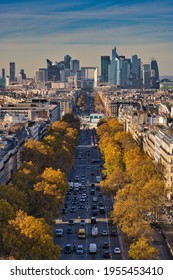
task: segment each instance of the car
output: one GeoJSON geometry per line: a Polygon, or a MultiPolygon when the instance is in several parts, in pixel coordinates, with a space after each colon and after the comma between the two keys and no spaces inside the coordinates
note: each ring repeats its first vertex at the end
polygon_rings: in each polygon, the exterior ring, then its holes
{"type": "Polygon", "coordinates": [[[106,258],[110,258],[111,256],[110,252],[108,251],[104,251],[103,253],[103,257],[106,258]]]}
{"type": "Polygon", "coordinates": [[[72,228],[67,228],[67,234],[72,234],[73,233],[72,228]]]}
{"type": "Polygon", "coordinates": [[[84,254],[84,250],[83,245],[78,245],[77,248],[76,253],[80,255],[84,254]]]}
{"type": "Polygon", "coordinates": [[[120,254],[121,252],[120,248],[119,247],[115,247],[113,251],[115,254],[120,254]]]}
{"type": "Polygon", "coordinates": [[[94,216],[98,215],[98,214],[97,210],[94,210],[92,214],[94,216]]]}
{"type": "Polygon", "coordinates": [[[81,219],[80,224],[80,226],[85,226],[86,224],[84,219],[81,219]]]}
{"type": "Polygon", "coordinates": [[[104,250],[105,249],[109,249],[109,243],[108,242],[104,242],[103,245],[104,250]]]}
{"type": "Polygon", "coordinates": [[[72,248],[71,244],[66,244],[64,248],[64,253],[66,254],[70,254],[72,252],[72,248]]]}
{"type": "Polygon", "coordinates": [[[103,207],[104,206],[100,207],[99,211],[100,209],[100,214],[105,214],[105,208],[103,207]]]}
{"type": "Polygon", "coordinates": [[[110,234],[112,236],[117,236],[117,234],[115,230],[112,230],[110,234]]]}
{"type": "MultiPolygon", "coordinates": [[[[70,210],[71,214],[72,213],[76,212],[76,209],[73,205],[70,210]]],[[[74,201],[74,203],[75,203],[75,202],[74,201]]]]}
{"type": "Polygon", "coordinates": [[[55,232],[55,237],[62,237],[63,235],[63,229],[56,229],[55,232]]]}
{"type": "Polygon", "coordinates": [[[78,209],[84,209],[84,205],[81,205],[81,203],[78,207],[78,209]]]}
{"type": "Polygon", "coordinates": [[[103,230],[101,234],[103,236],[107,236],[108,234],[107,230],[103,230]]]}
{"type": "Polygon", "coordinates": [[[87,169],[90,169],[90,165],[89,166],[88,164],[87,169]]]}
{"type": "Polygon", "coordinates": [[[92,209],[97,209],[97,205],[95,204],[93,204],[92,207],[92,209]]]}
{"type": "Polygon", "coordinates": [[[85,202],[86,199],[84,198],[80,198],[80,202],[83,203],[81,202],[85,202]]]}
{"type": "Polygon", "coordinates": [[[68,223],[70,225],[74,225],[74,220],[72,219],[70,219],[68,223]]]}
{"type": "Polygon", "coordinates": [[[99,206],[103,206],[104,205],[102,200],[101,202],[100,200],[99,205],[99,206]]]}
{"type": "Polygon", "coordinates": [[[91,224],[96,224],[96,218],[95,217],[91,217],[91,224]]]}
{"type": "Polygon", "coordinates": [[[65,208],[62,208],[61,211],[62,214],[66,214],[67,212],[65,208]]]}

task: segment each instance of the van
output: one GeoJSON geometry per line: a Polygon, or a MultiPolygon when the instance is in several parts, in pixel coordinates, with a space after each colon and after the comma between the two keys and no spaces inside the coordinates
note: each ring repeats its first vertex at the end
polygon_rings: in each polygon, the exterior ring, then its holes
{"type": "Polygon", "coordinates": [[[78,234],[78,238],[81,239],[85,239],[86,237],[86,232],[84,228],[80,228],[82,229],[79,229],[78,234]]]}
{"type": "Polygon", "coordinates": [[[90,243],[89,246],[89,253],[92,254],[96,254],[97,250],[97,245],[94,243],[90,243]]]}
{"type": "Polygon", "coordinates": [[[97,196],[93,196],[92,200],[93,202],[97,202],[97,196]]]}

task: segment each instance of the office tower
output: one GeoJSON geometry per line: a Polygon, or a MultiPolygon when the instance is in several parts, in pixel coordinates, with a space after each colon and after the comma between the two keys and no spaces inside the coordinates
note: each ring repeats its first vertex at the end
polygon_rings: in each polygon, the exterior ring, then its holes
{"type": "Polygon", "coordinates": [[[122,88],[126,88],[128,83],[131,67],[131,60],[126,58],[124,57],[126,56],[119,56],[119,59],[117,59],[117,85],[118,85],[122,88]]]}
{"type": "Polygon", "coordinates": [[[6,69],[2,68],[2,79],[5,79],[5,70],[6,69]]]}
{"type": "Polygon", "coordinates": [[[24,80],[26,79],[26,74],[24,73],[24,69],[21,69],[20,72],[19,76],[20,74],[23,81],[24,80]]]}
{"type": "Polygon", "coordinates": [[[102,82],[108,82],[108,66],[110,63],[110,56],[101,56],[101,72],[102,82]]]}
{"type": "Polygon", "coordinates": [[[65,56],[64,57],[64,65],[65,69],[70,69],[71,71],[71,56],[67,55],[65,56]]]}
{"type": "Polygon", "coordinates": [[[10,82],[14,82],[15,80],[15,63],[14,62],[10,62],[10,74],[9,79],[10,77],[10,82]]]}
{"type": "Polygon", "coordinates": [[[143,88],[146,89],[150,89],[150,64],[143,64],[143,88]]]}
{"type": "Polygon", "coordinates": [[[140,80],[141,78],[141,61],[140,57],[139,59],[137,55],[133,55],[132,57],[131,68],[131,73],[135,74],[137,80],[140,80]]]}
{"type": "Polygon", "coordinates": [[[38,82],[44,82],[48,81],[48,69],[46,68],[39,68],[39,71],[36,72],[35,77],[35,81],[38,82]]]}
{"type": "Polygon", "coordinates": [[[116,60],[116,58],[117,60],[119,56],[118,55],[116,49],[116,48],[115,46],[113,50],[112,48],[112,62],[116,60]]]}
{"type": "Polygon", "coordinates": [[[117,83],[117,61],[112,61],[108,66],[108,83],[112,85],[118,84],[117,83]]]}
{"type": "Polygon", "coordinates": [[[46,60],[47,64],[47,68],[51,66],[52,66],[52,61],[51,61],[48,59],[46,60]]]}
{"type": "Polygon", "coordinates": [[[51,81],[55,81],[53,82],[57,81],[60,81],[60,68],[56,65],[52,65],[54,64],[48,66],[48,80],[51,81]]]}
{"type": "Polygon", "coordinates": [[[155,89],[159,89],[160,85],[159,80],[159,73],[157,61],[153,58],[152,58],[150,63],[151,71],[151,88],[155,89]]]}
{"type": "Polygon", "coordinates": [[[72,60],[72,71],[74,75],[75,75],[80,68],[80,61],[76,59],[74,60],[72,60]]]}
{"type": "Polygon", "coordinates": [[[60,70],[60,81],[63,82],[68,82],[68,77],[70,77],[70,70],[68,69],[62,69],[64,70],[60,70]]]}

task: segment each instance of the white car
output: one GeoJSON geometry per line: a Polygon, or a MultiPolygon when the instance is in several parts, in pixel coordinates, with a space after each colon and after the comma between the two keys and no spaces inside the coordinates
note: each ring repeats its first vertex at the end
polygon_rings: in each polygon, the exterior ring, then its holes
{"type": "Polygon", "coordinates": [[[107,236],[108,234],[107,230],[103,230],[101,234],[103,236],[107,236]]]}
{"type": "Polygon", "coordinates": [[[115,247],[113,251],[115,254],[120,254],[121,252],[120,248],[119,247],[115,247]]]}

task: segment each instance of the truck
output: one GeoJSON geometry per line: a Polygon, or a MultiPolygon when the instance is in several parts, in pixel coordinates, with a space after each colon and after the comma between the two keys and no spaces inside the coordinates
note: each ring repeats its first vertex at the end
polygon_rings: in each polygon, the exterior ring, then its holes
{"type": "Polygon", "coordinates": [[[86,232],[84,228],[80,228],[78,232],[78,238],[81,239],[85,239],[86,237],[86,232]]]}
{"type": "Polygon", "coordinates": [[[98,227],[94,226],[92,227],[91,236],[95,237],[98,236],[98,227]]]}

